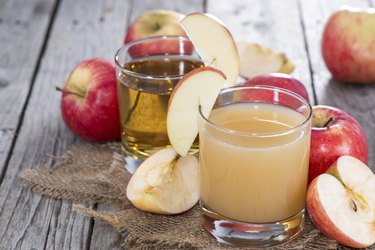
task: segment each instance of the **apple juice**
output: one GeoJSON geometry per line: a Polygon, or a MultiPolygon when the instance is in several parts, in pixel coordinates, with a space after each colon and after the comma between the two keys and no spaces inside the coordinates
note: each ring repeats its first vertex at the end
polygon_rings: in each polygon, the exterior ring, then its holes
{"type": "MultiPolygon", "coordinates": [[[[133,157],[143,159],[159,149],[170,145],[167,133],[166,122],[167,110],[169,98],[172,91],[182,76],[192,70],[203,66],[203,63],[195,57],[178,55],[161,55],[138,58],[124,65],[124,69],[132,73],[125,73],[121,70],[118,76],[118,89],[121,129],[121,140],[125,153],[133,157]],[[146,74],[147,77],[141,76],[146,74]],[[136,75],[138,73],[143,75],[136,75]]],[[[198,147],[196,143],[195,149],[198,147]]]]}
{"type": "Polygon", "coordinates": [[[226,218],[243,222],[262,223],[275,222],[286,219],[304,210],[307,184],[310,136],[310,126],[305,129],[294,128],[307,120],[304,116],[296,111],[286,107],[273,104],[249,102],[250,103],[234,103],[214,109],[209,116],[209,120],[223,129],[215,129],[211,126],[200,125],[200,152],[201,206],[205,209],[216,213],[226,218]],[[233,131],[228,133],[228,129],[233,131]]]}

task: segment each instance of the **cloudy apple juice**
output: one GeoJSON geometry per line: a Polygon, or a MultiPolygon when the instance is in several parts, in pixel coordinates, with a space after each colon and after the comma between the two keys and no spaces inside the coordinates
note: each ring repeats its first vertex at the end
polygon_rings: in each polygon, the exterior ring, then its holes
{"type": "MultiPolygon", "coordinates": [[[[120,112],[121,128],[121,137],[123,148],[126,154],[143,159],[159,149],[170,145],[167,133],[166,120],[168,103],[171,92],[183,75],[190,71],[203,65],[203,63],[195,57],[191,56],[171,55],[158,55],[138,58],[127,63],[122,67],[126,70],[118,72],[118,92],[120,112]]],[[[196,151],[197,145],[194,146],[196,151]]]]}
{"type": "Polygon", "coordinates": [[[200,175],[200,205],[202,209],[203,225],[205,229],[221,242],[237,246],[260,247],[277,245],[295,238],[303,228],[304,211],[306,196],[309,159],[311,119],[312,110],[310,105],[301,97],[290,92],[275,87],[257,86],[238,86],[222,90],[211,113],[206,118],[201,112],[199,118],[199,153],[200,175]]]}
{"type": "Polygon", "coordinates": [[[257,136],[233,137],[229,135],[216,133],[210,135],[210,131],[200,133],[201,163],[201,202],[214,211],[226,217],[240,221],[249,222],[272,222],[282,220],[297,214],[304,208],[307,184],[310,133],[306,131],[298,131],[278,137],[268,133],[281,133],[303,122],[305,118],[300,114],[288,108],[271,104],[253,103],[241,103],[226,106],[213,110],[210,115],[209,120],[227,129],[248,133],[261,134],[269,138],[265,140],[257,136]]]}

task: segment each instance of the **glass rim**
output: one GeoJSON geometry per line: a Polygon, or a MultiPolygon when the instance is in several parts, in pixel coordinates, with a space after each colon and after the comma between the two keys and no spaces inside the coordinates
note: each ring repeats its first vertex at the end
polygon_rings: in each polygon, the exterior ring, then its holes
{"type": "MultiPolygon", "coordinates": [[[[122,73],[125,73],[132,76],[144,79],[153,80],[151,79],[160,80],[166,79],[171,80],[176,80],[180,79],[185,75],[183,74],[179,75],[165,76],[152,76],[145,74],[131,71],[123,68],[124,65],[121,65],[119,57],[120,53],[124,51],[124,50],[128,50],[130,47],[143,42],[157,40],[171,40],[186,41],[190,41],[190,40],[187,36],[171,35],[161,35],[159,36],[155,36],[147,37],[139,39],[133,41],[122,45],[117,51],[114,58],[116,66],[120,68],[122,73]]],[[[165,53],[161,55],[168,55],[168,53],[165,53]]],[[[184,55],[182,54],[173,54],[176,55],[184,55]]]]}
{"type": "Polygon", "coordinates": [[[262,85],[243,86],[239,85],[239,86],[228,87],[221,90],[219,94],[220,95],[228,92],[232,92],[236,90],[245,89],[257,89],[276,90],[283,93],[287,94],[297,99],[307,106],[309,112],[307,118],[306,116],[303,122],[291,128],[278,132],[250,132],[231,129],[222,126],[209,120],[202,112],[201,106],[199,106],[199,114],[203,121],[208,124],[215,129],[231,135],[238,136],[252,137],[265,138],[287,135],[305,127],[312,118],[312,112],[313,112],[311,104],[304,98],[298,94],[288,90],[282,88],[270,86],[262,85]]]}

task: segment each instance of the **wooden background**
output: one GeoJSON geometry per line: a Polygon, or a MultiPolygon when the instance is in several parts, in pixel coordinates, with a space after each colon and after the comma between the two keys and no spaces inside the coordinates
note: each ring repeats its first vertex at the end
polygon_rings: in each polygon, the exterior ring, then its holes
{"type": "MultiPolygon", "coordinates": [[[[369,142],[369,165],[374,169],[375,157],[374,153],[375,145],[375,86],[344,85],[332,79],[323,62],[320,51],[320,41],[323,27],[330,14],[345,4],[358,7],[375,6],[375,0],[229,0],[51,0],[0,0],[0,249],[118,249],[119,245],[111,239],[116,239],[116,234],[110,226],[72,212],[72,202],[50,199],[24,189],[18,175],[23,169],[34,168],[39,164],[54,164],[53,155],[59,156],[72,144],[86,143],[74,136],[63,123],[60,114],[60,93],[55,92],[54,87],[62,85],[75,65],[85,59],[93,57],[102,57],[112,60],[116,51],[122,44],[126,28],[133,19],[145,10],[159,8],[176,10],[185,13],[197,11],[206,11],[219,17],[229,28],[236,39],[247,39],[284,52],[297,66],[293,75],[303,81],[314,104],[330,105],[345,110],[356,118],[365,129],[369,142]]],[[[99,205],[94,205],[94,209],[104,209],[99,205]]]]}

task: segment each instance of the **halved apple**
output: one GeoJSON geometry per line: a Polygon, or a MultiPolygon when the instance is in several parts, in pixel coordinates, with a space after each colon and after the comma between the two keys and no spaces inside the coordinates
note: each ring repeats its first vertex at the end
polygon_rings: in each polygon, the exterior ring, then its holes
{"type": "Polygon", "coordinates": [[[170,97],[167,116],[167,130],[169,139],[173,147],[179,155],[186,156],[198,133],[199,111],[199,107],[201,107],[203,115],[208,116],[222,87],[226,80],[225,75],[219,70],[209,66],[205,66],[194,70],[185,75],[179,82],[174,89],[170,97]]]}
{"type": "Polygon", "coordinates": [[[177,214],[186,211],[195,205],[199,198],[199,194],[198,161],[196,157],[189,155],[181,158],[173,148],[166,148],[157,152],[145,160],[138,168],[129,181],[126,194],[128,198],[134,206],[143,211],[161,214],[177,214]]]}
{"type": "Polygon", "coordinates": [[[239,57],[235,41],[229,31],[222,22],[212,15],[201,13],[193,13],[188,15],[181,20],[181,24],[194,46],[206,66],[211,66],[220,69],[227,76],[226,86],[231,86],[235,85],[239,74],[239,57]]]}
{"type": "Polygon", "coordinates": [[[320,231],[330,238],[335,240],[341,244],[351,247],[359,248],[369,246],[375,243],[375,175],[363,162],[351,156],[341,156],[330,168],[325,174],[320,175],[313,180],[309,186],[307,196],[307,206],[311,219],[320,231]]]}
{"type": "Polygon", "coordinates": [[[240,56],[240,75],[246,78],[250,78],[254,77],[258,75],[270,73],[286,73],[288,74],[294,71],[295,65],[286,57],[284,53],[277,52],[269,48],[266,48],[258,44],[244,41],[237,42],[238,51],[240,56]]]}

